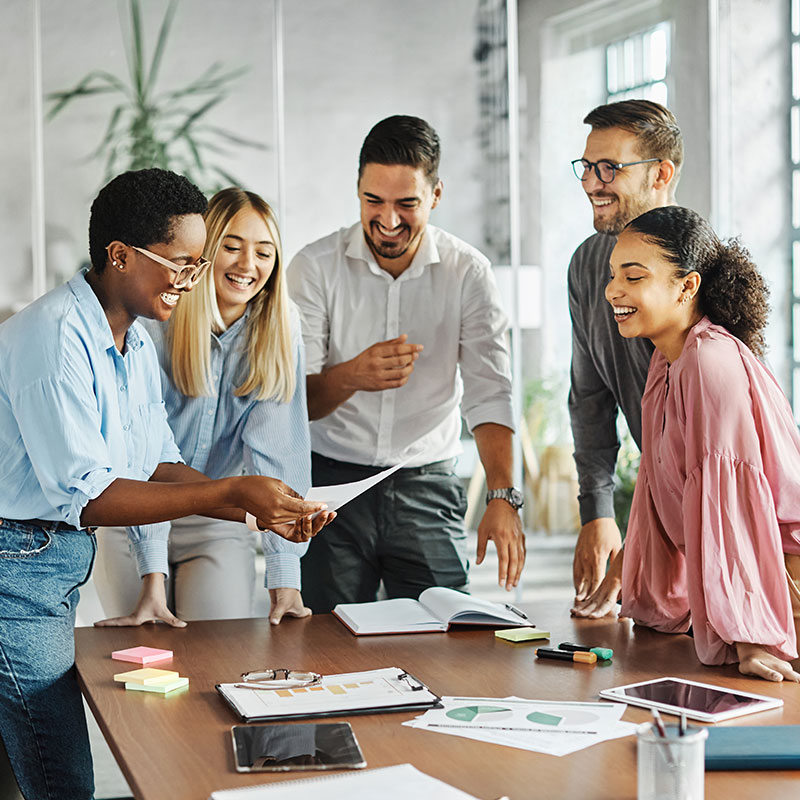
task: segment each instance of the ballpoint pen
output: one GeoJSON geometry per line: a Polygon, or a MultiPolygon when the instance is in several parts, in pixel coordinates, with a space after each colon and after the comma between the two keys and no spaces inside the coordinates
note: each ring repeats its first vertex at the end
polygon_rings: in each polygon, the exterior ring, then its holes
{"type": "Polygon", "coordinates": [[[527,615],[522,611],[511,604],[507,603],[504,603],[504,606],[509,610],[521,617],[522,619],[527,620],[529,619],[527,615]]]}

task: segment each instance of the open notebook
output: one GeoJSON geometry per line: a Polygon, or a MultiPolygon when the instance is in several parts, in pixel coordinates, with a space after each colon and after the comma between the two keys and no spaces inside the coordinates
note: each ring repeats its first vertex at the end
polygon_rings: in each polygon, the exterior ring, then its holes
{"type": "Polygon", "coordinates": [[[394,766],[353,773],[336,774],[266,785],[216,791],[212,793],[209,800],[375,800],[407,800],[410,796],[417,800],[478,800],[473,796],[419,771],[408,763],[394,766]]]}
{"type": "Polygon", "coordinates": [[[491,602],[447,588],[433,587],[422,592],[418,600],[399,598],[365,603],[339,604],[332,611],[355,635],[400,633],[445,632],[453,624],[500,626],[527,626],[532,624],[524,614],[510,606],[491,602]]]}

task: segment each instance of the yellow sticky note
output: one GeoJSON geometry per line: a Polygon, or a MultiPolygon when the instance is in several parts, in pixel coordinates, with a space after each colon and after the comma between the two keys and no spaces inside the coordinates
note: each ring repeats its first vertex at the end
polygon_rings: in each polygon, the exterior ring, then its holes
{"type": "Polygon", "coordinates": [[[143,685],[157,683],[167,678],[172,679],[177,679],[180,674],[176,671],[162,670],[154,668],[143,668],[114,675],[114,680],[118,682],[129,683],[137,683],[143,685]]]}
{"type": "Polygon", "coordinates": [[[519,628],[505,629],[495,631],[495,637],[513,642],[520,642],[533,640],[550,639],[550,632],[541,630],[535,627],[521,627],[519,628]]]}

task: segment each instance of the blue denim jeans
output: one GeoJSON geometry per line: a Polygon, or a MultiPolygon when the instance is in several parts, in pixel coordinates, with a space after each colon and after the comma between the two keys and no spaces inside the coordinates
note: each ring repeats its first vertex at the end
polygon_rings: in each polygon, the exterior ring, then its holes
{"type": "Polygon", "coordinates": [[[94,793],[92,761],[83,707],[74,669],[74,622],[80,587],[89,579],[96,549],[95,537],[84,532],[66,531],[56,532],[50,528],[0,520],[0,732],[21,791],[26,800],[91,800],[94,793]]]}

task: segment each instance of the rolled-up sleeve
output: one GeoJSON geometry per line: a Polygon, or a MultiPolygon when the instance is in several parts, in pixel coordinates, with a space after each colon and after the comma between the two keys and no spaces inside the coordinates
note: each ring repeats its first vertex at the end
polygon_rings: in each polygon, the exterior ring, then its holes
{"type": "Polygon", "coordinates": [[[464,387],[462,412],[470,431],[483,423],[496,423],[515,430],[512,402],[510,362],[506,344],[507,318],[502,308],[498,290],[489,267],[475,264],[466,275],[462,289],[462,315],[459,348],[459,364],[464,387]]]}
{"type": "Polygon", "coordinates": [[[32,467],[44,496],[65,522],[80,529],[82,512],[88,502],[98,497],[117,477],[102,432],[102,420],[96,405],[91,402],[93,395],[84,388],[93,384],[93,376],[90,369],[76,364],[65,357],[65,374],[56,378],[44,377],[18,389],[11,397],[12,408],[32,467]]]}

